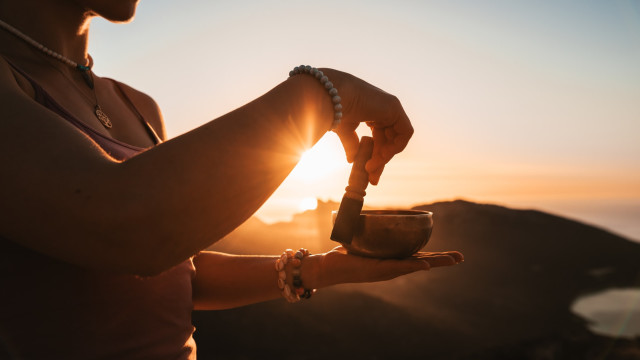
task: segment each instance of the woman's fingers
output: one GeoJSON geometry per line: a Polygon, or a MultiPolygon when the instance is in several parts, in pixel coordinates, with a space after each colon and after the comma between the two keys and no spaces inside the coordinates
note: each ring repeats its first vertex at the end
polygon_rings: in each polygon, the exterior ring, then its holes
{"type": "Polygon", "coordinates": [[[404,150],[414,132],[413,128],[403,109],[400,106],[389,126],[382,126],[374,121],[366,122],[371,128],[374,141],[374,146],[372,158],[367,162],[366,167],[371,184],[376,185],[385,166],[396,154],[404,150]]]}
{"type": "Polygon", "coordinates": [[[454,259],[455,263],[459,263],[464,261],[464,255],[461,253],[457,251],[449,251],[445,252],[419,252],[411,256],[416,258],[423,259],[428,259],[441,256],[449,256],[454,259]]]}
{"type": "Polygon", "coordinates": [[[371,128],[374,141],[374,148],[372,158],[366,163],[366,169],[369,174],[369,180],[371,184],[376,185],[385,166],[396,154],[404,150],[408,143],[414,131],[413,127],[398,98],[352,75],[330,69],[322,69],[341,90],[342,103],[344,116],[341,123],[335,131],[339,136],[347,156],[347,160],[351,163],[356,155],[359,141],[355,131],[360,123],[365,122],[371,128]]]}
{"type": "Polygon", "coordinates": [[[330,278],[325,278],[328,284],[359,282],[371,282],[387,280],[403,275],[418,271],[425,270],[435,267],[440,267],[454,265],[463,261],[464,259],[463,255],[456,251],[431,253],[427,252],[421,252],[407,258],[401,259],[380,259],[357,256],[348,254],[344,247],[339,246],[324,255],[323,266],[324,268],[322,273],[330,278]]]}
{"type": "Polygon", "coordinates": [[[427,262],[428,262],[431,268],[437,267],[448,266],[454,265],[458,263],[456,261],[452,256],[446,255],[440,255],[436,256],[424,258],[422,259],[427,262]]]}
{"type": "Polygon", "coordinates": [[[345,151],[346,157],[348,162],[352,163],[354,160],[359,147],[359,143],[360,141],[357,134],[354,129],[348,129],[346,124],[341,123],[335,131],[338,136],[339,137],[345,151]]]}
{"type": "MultiPolygon", "coordinates": [[[[408,258],[404,259],[392,259],[392,261],[400,261],[412,259],[419,260],[428,260],[446,258],[451,258],[455,263],[459,263],[464,262],[464,256],[461,252],[457,251],[447,251],[443,252],[418,252],[408,258]]],[[[342,246],[337,246],[329,252],[336,252],[345,255],[349,252],[342,246]]],[[[373,260],[384,261],[383,259],[375,259],[373,260]]],[[[366,259],[373,259],[371,258],[363,258],[366,259]]]]}
{"type": "Polygon", "coordinates": [[[385,165],[391,158],[393,155],[392,153],[389,158],[389,151],[384,149],[387,146],[388,140],[385,135],[384,128],[372,126],[369,122],[371,127],[374,145],[372,156],[370,160],[366,163],[365,168],[369,175],[369,182],[373,185],[377,185],[385,165]]]}

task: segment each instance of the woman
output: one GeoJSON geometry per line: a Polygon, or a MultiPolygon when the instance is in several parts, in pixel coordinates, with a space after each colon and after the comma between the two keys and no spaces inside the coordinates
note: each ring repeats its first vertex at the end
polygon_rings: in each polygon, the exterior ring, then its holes
{"type": "MultiPolygon", "coordinates": [[[[0,2],[0,156],[3,172],[0,178],[0,277],[3,294],[0,312],[0,351],[5,358],[123,359],[132,358],[182,359],[196,358],[190,319],[192,309],[224,309],[282,297],[294,301],[316,289],[340,283],[377,281],[436,266],[452,265],[463,260],[460,253],[425,254],[421,259],[379,261],[347,255],[341,248],[319,255],[285,253],[280,261],[277,256],[238,256],[202,251],[250,217],[279,185],[295,165],[299,146],[312,146],[340,117],[331,97],[315,77],[305,74],[293,76],[256,100],[182,136],[167,141],[159,108],[150,97],[121,83],[93,75],[87,48],[90,20],[98,15],[116,23],[132,20],[137,4],[135,0],[4,0],[0,2]]],[[[405,147],[413,131],[398,99],[344,72],[322,69],[340,91],[343,119],[334,130],[339,135],[349,160],[353,159],[359,141],[354,129],[364,120],[372,127],[375,144],[373,158],[366,165],[372,185],[377,183],[385,164],[405,147]]]]}

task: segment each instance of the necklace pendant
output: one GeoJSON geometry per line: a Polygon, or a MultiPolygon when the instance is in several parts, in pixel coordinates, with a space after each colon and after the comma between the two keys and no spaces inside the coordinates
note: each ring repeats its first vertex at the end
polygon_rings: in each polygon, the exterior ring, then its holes
{"type": "Polygon", "coordinates": [[[102,110],[99,105],[96,105],[95,110],[95,115],[105,128],[110,129],[112,128],[112,124],[109,118],[102,110]]]}

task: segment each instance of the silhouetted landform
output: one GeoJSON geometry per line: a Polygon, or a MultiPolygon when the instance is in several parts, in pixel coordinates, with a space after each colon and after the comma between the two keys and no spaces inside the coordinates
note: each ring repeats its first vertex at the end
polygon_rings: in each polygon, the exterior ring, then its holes
{"type": "MultiPolygon", "coordinates": [[[[465,254],[465,263],[451,268],[439,268],[377,284],[347,284],[319,291],[312,299],[294,305],[278,300],[226,311],[194,312],[199,359],[419,359],[640,359],[640,339],[615,339],[590,333],[585,321],[569,311],[570,304],[579,296],[613,287],[640,286],[640,245],[598,228],[538,211],[513,209],[458,200],[415,207],[434,212],[434,232],[424,251],[460,250],[465,254]]],[[[254,218],[214,246],[213,250],[241,253],[279,254],[286,247],[296,248],[302,246],[317,252],[329,250],[337,244],[329,240],[331,210],[337,209],[338,203],[321,203],[318,209],[297,215],[291,222],[267,225],[254,218]]]]}

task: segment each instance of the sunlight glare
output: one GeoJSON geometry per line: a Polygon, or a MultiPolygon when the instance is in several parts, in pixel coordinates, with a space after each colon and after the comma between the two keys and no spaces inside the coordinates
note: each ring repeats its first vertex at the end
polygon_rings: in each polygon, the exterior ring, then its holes
{"type": "Polygon", "coordinates": [[[306,197],[301,200],[301,201],[299,205],[299,211],[303,212],[309,210],[314,210],[317,208],[318,204],[317,199],[312,197],[306,197]]]}
{"type": "Polygon", "coordinates": [[[330,177],[340,170],[349,166],[346,160],[343,149],[339,141],[331,137],[325,136],[312,148],[306,151],[302,154],[301,159],[290,175],[292,179],[298,180],[309,183],[318,181],[330,177]]]}

